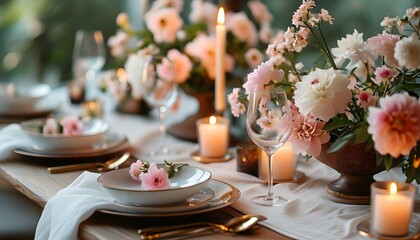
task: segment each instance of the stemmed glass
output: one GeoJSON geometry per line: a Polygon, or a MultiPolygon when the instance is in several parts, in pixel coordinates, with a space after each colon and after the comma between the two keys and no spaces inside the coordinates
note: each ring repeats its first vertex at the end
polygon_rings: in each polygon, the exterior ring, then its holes
{"type": "Polygon", "coordinates": [[[144,100],[152,107],[158,109],[159,113],[159,126],[160,136],[159,147],[157,151],[152,151],[149,155],[163,155],[174,152],[165,147],[166,131],[166,127],[164,123],[166,111],[170,107],[175,103],[179,93],[178,84],[174,80],[176,69],[176,65],[166,58],[163,58],[159,56],[145,56],[142,61],[142,70],[140,80],[140,87],[144,100]]]}
{"type": "Polygon", "coordinates": [[[96,31],[92,32],[79,30],[77,31],[73,53],[73,73],[74,77],[80,81],[87,81],[85,82],[87,89],[87,95],[88,99],[95,97],[96,88],[95,83],[96,73],[104,66],[105,62],[105,46],[103,36],[101,31],[96,31]]]}
{"type": "Polygon", "coordinates": [[[269,90],[256,90],[250,93],[249,98],[249,104],[247,112],[246,122],[247,132],[249,136],[255,144],[265,151],[268,157],[268,194],[261,196],[254,197],[250,200],[258,205],[269,206],[278,206],[288,202],[289,200],[279,196],[275,196],[272,191],[273,182],[272,167],[272,155],[286,142],[292,132],[290,108],[284,90],[274,89],[269,90]]]}

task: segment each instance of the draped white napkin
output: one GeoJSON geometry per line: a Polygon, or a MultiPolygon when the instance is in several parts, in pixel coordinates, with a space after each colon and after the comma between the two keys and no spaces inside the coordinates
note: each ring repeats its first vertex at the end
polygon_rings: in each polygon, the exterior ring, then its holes
{"type": "Polygon", "coordinates": [[[0,130],[0,160],[9,158],[10,157],[12,150],[13,150],[18,147],[30,146],[33,144],[31,140],[21,131],[19,124],[10,124],[0,130]]]}
{"type": "Polygon", "coordinates": [[[88,218],[98,209],[106,209],[119,211],[121,207],[115,205],[102,189],[97,182],[98,174],[85,171],[71,184],[67,187],[61,190],[47,202],[37,226],[35,239],[44,240],[49,239],[53,240],[57,239],[64,240],[68,239],[70,240],[77,239],[77,232],[79,224],[88,218]]]}

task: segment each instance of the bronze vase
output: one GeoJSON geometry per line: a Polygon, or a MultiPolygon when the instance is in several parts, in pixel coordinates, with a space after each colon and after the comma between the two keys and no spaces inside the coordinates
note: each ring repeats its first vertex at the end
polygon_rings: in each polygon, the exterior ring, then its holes
{"type": "Polygon", "coordinates": [[[319,161],[336,170],[340,174],[339,178],[331,182],[327,186],[327,191],[333,201],[352,204],[370,204],[370,185],[376,181],[372,178],[375,174],[385,170],[384,164],[376,165],[376,152],[372,149],[367,152],[364,144],[348,144],[346,145],[338,151],[333,153],[327,153],[327,151],[331,145],[331,143],[327,143],[322,145],[321,153],[317,158],[319,161]]]}

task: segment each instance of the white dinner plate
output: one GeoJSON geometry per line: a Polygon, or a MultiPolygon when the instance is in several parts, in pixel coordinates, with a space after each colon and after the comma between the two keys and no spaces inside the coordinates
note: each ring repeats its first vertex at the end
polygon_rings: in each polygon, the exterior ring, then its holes
{"type": "Polygon", "coordinates": [[[129,147],[129,143],[126,137],[120,134],[113,132],[107,132],[102,140],[94,144],[91,148],[81,149],[64,150],[46,149],[39,149],[35,146],[25,147],[20,147],[14,150],[15,153],[21,155],[33,157],[48,158],[76,158],[95,157],[107,155],[116,153],[125,150],[129,147]]]}
{"type": "Polygon", "coordinates": [[[170,211],[160,211],[160,206],[156,207],[140,207],[126,206],[119,204],[117,205],[122,210],[118,211],[105,209],[96,210],[100,212],[113,215],[121,216],[134,217],[163,217],[182,216],[203,213],[219,209],[228,206],[232,204],[238,200],[240,196],[240,191],[234,186],[222,181],[214,179],[210,179],[208,186],[214,193],[214,196],[208,201],[204,203],[197,206],[187,206],[180,208],[174,205],[172,210],[169,206],[170,211]]]}
{"type": "MultiPolygon", "coordinates": [[[[143,188],[142,184],[131,177],[129,173],[129,168],[119,169],[101,174],[98,178],[97,181],[103,188],[108,195],[115,200],[120,203],[131,205],[152,206],[172,204],[182,201],[194,195],[207,187],[208,183],[211,178],[211,172],[205,169],[188,165],[186,165],[179,170],[170,180],[170,186],[166,189],[148,190],[143,188]]],[[[165,164],[157,164],[157,168],[165,168],[165,164]]]]}
{"type": "Polygon", "coordinates": [[[47,118],[40,118],[38,119],[34,119],[22,122],[20,125],[22,132],[31,139],[34,143],[37,149],[44,151],[45,150],[70,150],[92,148],[93,144],[94,144],[102,140],[109,128],[108,124],[102,120],[98,118],[93,118],[86,120],[82,120],[83,126],[84,128],[82,133],[76,135],[66,136],[62,134],[44,134],[40,132],[40,128],[45,124],[47,118]]]}

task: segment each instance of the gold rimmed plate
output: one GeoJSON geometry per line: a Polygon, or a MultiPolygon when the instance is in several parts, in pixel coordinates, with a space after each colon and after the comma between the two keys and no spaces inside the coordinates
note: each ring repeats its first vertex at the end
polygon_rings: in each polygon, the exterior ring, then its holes
{"type": "Polygon", "coordinates": [[[41,158],[56,158],[58,159],[63,158],[67,159],[70,158],[74,159],[77,158],[96,157],[108,155],[124,151],[129,147],[129,143],[127,138],[120,134],[113,132],[107,132],[102,140],[92,145],[92,147],[84,149],[61,150],[47,149],[40,149],[34,145],[33,146],[19,147],[14,150],[14,153],[25,156],[41,158]]]}
{"type": "Polygon", "coordinates": [[[96,210],[99,212],[113,215],[131,217],[171,217],[191,215],[196,214],[203,213],[216,210],[221,208],[226,207],[232,204],[238,200],[240,196],[240,192],[237,188],[230,184],[216,179],[211,179],[208,186],[214,193],[213,197],[198,208],[191,208],[183,209],[179,211],[163,212],[158,210],[159,206],[155,207],[146,207],[148,211],[138,211],[134,212],[126,209],[121,208],[119,211],[113,210],[104,209],[96,210]]]}

